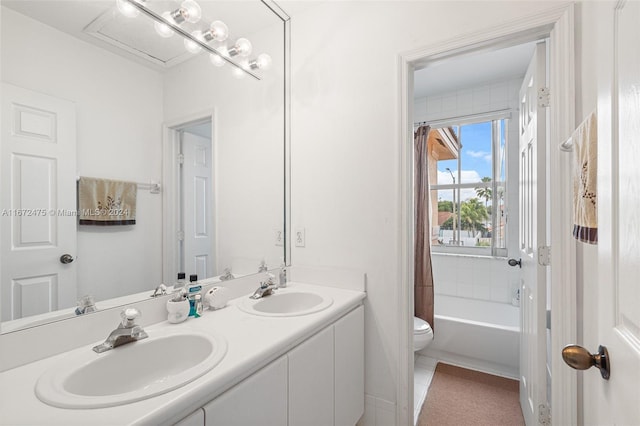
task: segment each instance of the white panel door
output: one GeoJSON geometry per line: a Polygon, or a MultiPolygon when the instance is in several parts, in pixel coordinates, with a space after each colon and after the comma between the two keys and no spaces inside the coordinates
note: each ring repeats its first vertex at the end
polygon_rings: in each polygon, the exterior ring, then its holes
{"type": "Polygon", "coordinates": [[[76,301],[76,263],[62,264],[60,258],[64,253],[76,257],[76,142],[75,105],[71,102],[55,98],[8,84],[2,83],[2,147],[0,157],[1,188],[0,201],[1,206],[0,225],[2,263],[0,280],[2,321],[11,320],[73,306],[76,301]]]}
{"type": "Polygon", "coordinates": [[[182,167],[183,185],[184,250],[185,268],[187,275],[195,273],[200,279],[217,275],[214,269],[214,250],[213,189],[213,182],[211,140],[206,138],[185,132],[182,138],[182,151],[184,158],[182,167]]]}
{"type": "Polygon", "coordinates": [[[334,327],[328,327],[289,352],[288,356],[289,364],[289,426],[329,426],[334,424],[334,327]]]}
{"type": "Polygon", "coordinates": [[[336,322],[334,326],[335,362],[334,384],[335,392],[335,426],[351,426],[356,424],[364,412],[364,307],[360,306],[336,322]]]}
{"type": "Polygon", "coordinates": [[[640,51],[640,2],[628,1],[605,5],[598,18],[609,24],[602,31],[602,56],[598,100],[598,256],[599,262],[598,287],[593,289],[597,296],[597,310],[584,313],[595,317],[597,324],[584,330],[585,348],[594,354],[600,344],[608,349],[611,370],[609,380],[604,380],[595,368],[583,372],[584,383],[585,415],[584,423],[590,425],[640,425],[640,218],[638,214],[640,207],[640,51]]]}
{"type": "Polygon", "coordinates": [[[221,395],[204,407],[206,426],[244,426],[251,425],[282,426],[287,425],[287,357],[283,356],[257,372],[242,382],[221,395]]]}
{"type": "Polygon", "coordinates": [[[520,91],[520,132],[519,141],[520,163],[520,230],[521,284],[520,288],[521,308],[520,371],[520,402],[527,426],[538,424],[538,412],[540,404],[547,404],[546,381],[546,268],[538,262],[539,246],[546,246],[546,203],[545,190],[546,178],[545,155],[546,114],[545,109],[538,106],[538,90],[546,85],[545,44],[540,42],[536,47],[520,91]]]}

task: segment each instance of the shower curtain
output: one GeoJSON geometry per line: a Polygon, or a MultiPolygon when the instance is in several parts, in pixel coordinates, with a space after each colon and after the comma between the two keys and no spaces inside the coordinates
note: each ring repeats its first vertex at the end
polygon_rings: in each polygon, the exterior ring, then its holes
{"type": "Polygon", "coordinates": [[[428,322],[433,329],[434,301],[433,278],[430,246],[431,242],[431,232],[429,208],[430,199],[428,165],[428,137],[431,126],[419,126],[414,135],[414,175],[415,179],[414,190],[415,211],[414,272],[414,315],[428,322]]]}

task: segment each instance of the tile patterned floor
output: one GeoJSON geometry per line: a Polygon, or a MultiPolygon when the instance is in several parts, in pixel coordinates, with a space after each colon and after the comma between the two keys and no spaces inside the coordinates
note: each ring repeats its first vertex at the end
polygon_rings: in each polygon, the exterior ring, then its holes
{"type": "Polygon", "coordinates": [[[428,388],[431,382],[435,369],[435,367],[438,361],[436,359],[417,354],[415,354],[414,363],[414,425],[416,424],[420,411],[426,397],[428,388]]]}

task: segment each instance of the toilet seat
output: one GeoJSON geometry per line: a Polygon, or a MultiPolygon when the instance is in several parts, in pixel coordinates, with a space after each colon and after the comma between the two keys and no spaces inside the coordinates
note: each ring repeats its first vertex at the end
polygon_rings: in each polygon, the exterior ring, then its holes
{"type": "Polygon", "coordinates": [[[433,339],[433,332],[431,327],[428,322],[414,316],[413,344],[414,351],[418,351],[424,349],[430,344],[433,339]]]}
{"type": "Polygon", "coordinates": [[[416,317],[414,317],[414,334],[426,334],[432,332],[431,325],[430,327],[429,323],[420,318],[416,317]]]}

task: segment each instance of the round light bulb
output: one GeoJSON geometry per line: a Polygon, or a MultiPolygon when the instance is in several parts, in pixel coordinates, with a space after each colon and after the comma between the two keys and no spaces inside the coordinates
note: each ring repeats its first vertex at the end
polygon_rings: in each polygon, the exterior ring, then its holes
{"type": "Polygon", "coordinates": [[[201,6],[193,0],[185,0],[181,5],[181,12],[185,19],[187,21],[191,23],[197,23],[201,19],[202,15],[201,6]]]}
{"type": "Polygon", "coordinates": [[[226,62],[221,56],[212,53],[211,55],[210,53],[210,61],[214,66],[218,67],[222,67],[226,62]]]}
{"type": "Polygon", "coordinates": [[[213,22],[210,27],[210,30],[214,40],[219,41],[225,41],[228,37],[228,33],[229,31],[227,25],[223,22],[218,20],[213,22]]]}
{"type": "MultiPolygon", "coordinates": [[[[197,43],[192,40],[185,38],[184,41],[184,45],[187,51],[191,53],[195,54],[199,53],[202,49],[202,47],[197,43]]],[[[192,34],[195,38],[200,39],[202,39],[202,32],[200,31],[196,31],[192,32],[192,34]]]]}
{"type": "Polygon", "coordinates": [[[244,38],[238,38],[240,39],[236,40],[235,47],[239,55],[243,56],[247,56],[251,53],[252,49],[252,45],[250,41],[248,39],[244,38]]]}
{"type": "Polygon", "coordinates": [[[270,56],[267,54],[263,53],[258,56],[256,60],[256,64],[259,69],[261,69],[265,70],[270,68],[272,64],[272,60],[270,56]]]}
{"type": "Polygon", "coordinates": [[[140,11],[128,1],[126,0],[116,0],[116,4],[119,11],[125,16],[131,18],[137,17],[140,13],[140,11]]]}
{"type": "MultiPolygon", "coordinates": [[[[173,36],[174,32],[172,28],[168,24],[161,22],[156,21],[154,24],[155,31],[162,37],[167,38],[173,36]]],[[[167,21],[171,21],[170,12],[164,12],[161,17],[167,21]]]]}

